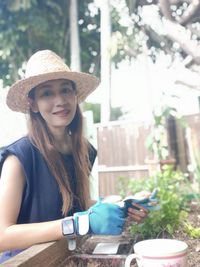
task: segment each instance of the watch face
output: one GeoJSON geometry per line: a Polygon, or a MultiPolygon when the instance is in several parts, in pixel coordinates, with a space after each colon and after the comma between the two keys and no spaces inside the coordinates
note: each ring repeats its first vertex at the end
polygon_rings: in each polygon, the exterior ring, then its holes
{"type": "Polygon", "coordinates": [[[74,234],[74,226],[73,219],[71,218],[65,218],[64,220],[63,218],[62,225],[63,235],[67,235],[74,234]]]}

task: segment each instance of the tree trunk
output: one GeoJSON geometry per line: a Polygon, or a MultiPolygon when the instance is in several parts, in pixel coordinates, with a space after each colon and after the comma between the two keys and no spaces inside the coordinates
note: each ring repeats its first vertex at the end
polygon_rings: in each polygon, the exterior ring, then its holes
{"type": "Polygon", "coordinates": [[[101,1],[101,89],[102,93],[101,112],[101,122],[104,123],[109,121],[110,119],[110,107],[111,89],[110,74],[111,70],[110,59],[110,46],[111,30],[110,13],[110,9],[109,0],[103,0],[105,1],[101,1]]]}
{"type": "Polygon", "coordinates": [[[77,0],[70,0],[69,16],[70,32],[70,43],[71,65],[71,69],[74,71],[81,71],[80,49],[79,33],[78,24],[78,15],[77,0]]]}

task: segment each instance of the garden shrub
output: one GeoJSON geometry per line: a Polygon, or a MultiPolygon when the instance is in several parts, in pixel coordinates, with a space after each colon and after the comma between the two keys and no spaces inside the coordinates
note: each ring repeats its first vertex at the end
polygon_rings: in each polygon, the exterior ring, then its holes
{"type": "MultiPolygon", "coordinates": [[[[156,187],[158,191],[157,197],[159,202],[160,210],[150,211],[148,218],[145,219],[144,223],[136,225],[135,223],[130,226],[130,233],[133,235],[139,234],[143,239],[148,238],[155,238],[163,235],[168,234],[172,235],[179,225],[182,219],[186,217],[186,200],[184,197],[184,185],[187,179],[187,177],[182,173],[178,171],[173,170],[173,167],[165,165],[163,168],[163,170],[158,172],[154,175],[152,177],[138,180],[128,180],[127,184],[126,189],[133,194],[139,191],[144,190],[152,191],[156,187]]],[[[123,178],[120,178],[120,186],[122,183],[123,178]]],[[[120,192],[123,192],[122,188],[120,192]]]]}

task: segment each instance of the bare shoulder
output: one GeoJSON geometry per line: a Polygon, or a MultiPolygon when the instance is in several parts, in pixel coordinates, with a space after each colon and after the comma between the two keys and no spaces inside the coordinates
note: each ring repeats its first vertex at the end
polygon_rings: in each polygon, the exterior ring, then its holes
{"type": "Polygon", "coordinates": [[[1,169],[4,169],[8,167],[17,168],[21,169],[21,164],[18,158],[16,157],[18,156],[13,155],[9,155],[5,160],[3,164],[3,168],[1,169]]]}
{"type": "Polygon", "coordinates": [[[9,155],[5,160],[3,164],[2,169],[0,183],[0,229],[3,229],[11,225],[16,223],[20,210],[21,203],[25,184],[25,177],[19,159],[14,155],[9,155]]]}
{"type": "Polygon", "coordinates": [[[1,176],[1,181],[7,180],[13,180],[13,182],[17,181],[19,183],[20,180],[23,184],[25,180],[23,169],[19,160],[16,155],[9,155],[5,160],[2,167],[1,176]]]}

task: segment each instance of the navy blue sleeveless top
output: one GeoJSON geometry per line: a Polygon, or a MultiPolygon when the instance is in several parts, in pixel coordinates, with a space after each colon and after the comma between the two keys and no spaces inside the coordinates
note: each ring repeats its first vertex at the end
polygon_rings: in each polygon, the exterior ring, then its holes
{"type": "MultiPolygon", "coordinates": [[[[54,177],[51,173],[42,155],[39,151],[30,141],[28,137],[23,137],[5,148],[2,152],[0,156],[0,174],[5,160],[9,155],[15,155],[19,160],[24,171],[26,181],[23,193],[22,201],[19,215],[17,220],[17,224],[28,223],[42,222],[59,219],[63,217],[62,212],[62,197],[57,183],[54,177]]],[[[73,155],[62,155],[66,165],[65,165],[67,170],[70,181],[71,190],[75,196],[76,196],[76,185],[77,181],[75,173],[73,155]]],[[[72,208],[68,214],[69,217],[71,215],[75,212],[81,211],[79,203],[76,197],[73,199],[73,204],[72,208]]],[[[94,162],[96,155],[96,150],[91,144],[89,147],[89,158],[92,166],[94,162]]]]}

